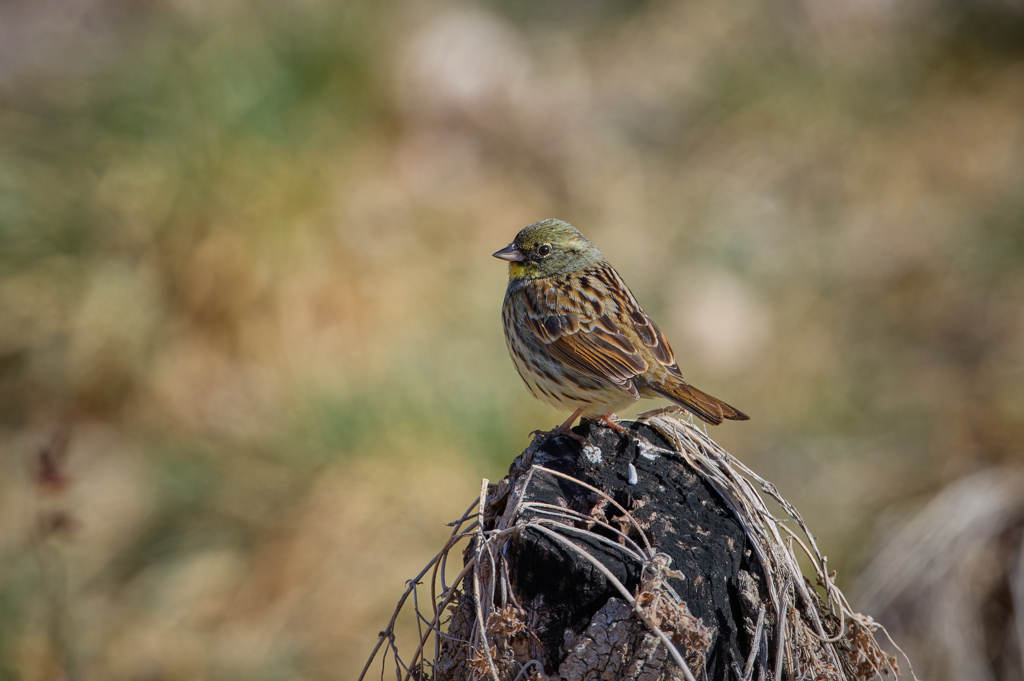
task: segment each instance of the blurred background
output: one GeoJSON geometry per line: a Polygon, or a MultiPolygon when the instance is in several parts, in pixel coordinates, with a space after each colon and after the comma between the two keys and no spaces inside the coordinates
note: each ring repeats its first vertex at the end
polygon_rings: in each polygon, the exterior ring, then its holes
{"type": "MultiPolygon", "coordinates": [[[[979,474],[1005,481],[1024,461],[1024,5],[1013,0],[809,0],[802,2],[587,0],[400,3],[392,1],[7,0],[0,4],[0,466],[0,679],[354,679],[409,579],[438,551],[447,528],[477,496],[481,477],[500,480],[535,428],[551,428],[565,417],[528,397],[507,356],[499,320],[507,268],[489,256],[531,221],[554,216],[573,222],[603,250],[671,340],[686,378],[753,416],[711,434],[800,507],[843,586],[867,595],[852,604],[896,627],[921,672],[943,654],[911,615],[888,622],[869,569],[887,535],[948,488],[979,474]]],[[[1005,650],[986,653],[985,665],[1013,650],[1013,589],[989,599],[1008,626],[1005,650]]],[[[1020,546],[1021,494],[1009,494],[1009,546],[1020,546]]],[[[1021,678],[1006,665],[985,678],[1021,678]]]]}

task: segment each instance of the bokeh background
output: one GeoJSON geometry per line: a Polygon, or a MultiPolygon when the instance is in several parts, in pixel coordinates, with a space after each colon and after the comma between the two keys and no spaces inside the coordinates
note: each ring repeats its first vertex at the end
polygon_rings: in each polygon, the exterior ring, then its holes
{"type": "Polygon", "coordinates": [[[447,528],[477,494],[481,477],[499,480],[534,428],[552,428],[563,416],[530,399],[507,358],[499,322],[506,268],[490,256],[528,223],[550,216],[570,220],[598,244],[672,340],[686,377],[753,416],[713,431],[720,443],[770,480],[801,509],[845,588],[872,561],[880,526],[897,524],[950,484],[978,471],[1020,467],[1024,422],[1024,6],[1011,0],[589,1],[396,2],[384,1],[8,0],[0,4],[0,521],[0,679],[354,679],[407,581],[435,554],[447,528]]]}

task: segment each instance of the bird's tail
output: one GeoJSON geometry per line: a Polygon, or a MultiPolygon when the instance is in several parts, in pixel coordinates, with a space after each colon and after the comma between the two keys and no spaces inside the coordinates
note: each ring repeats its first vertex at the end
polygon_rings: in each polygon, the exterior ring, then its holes
{"type": "Polygon", "coordinates": [[[680,406],[696,415],[704,421],[713,425],[721,424],[723,419],[736,420],[748,420],[749,416],[716,398],[707,394],[684,382],[679,381],[669,384],[651,385],[652,389],[680,406]]]}

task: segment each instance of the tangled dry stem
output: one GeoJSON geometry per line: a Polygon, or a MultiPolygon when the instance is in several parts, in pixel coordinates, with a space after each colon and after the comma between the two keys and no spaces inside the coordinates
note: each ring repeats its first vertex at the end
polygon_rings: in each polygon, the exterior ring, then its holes
{"type": "MultiPolygon", "coordinates": [[[[712,484],[738,517],[765,568],[768,589],[776,612],[787,626],[778,627],[775,679],[779,677],[779,665],[788,663],[792,678],[863,679],[899,675],[897,659],[883,652],[873,633],[883,628],[869,617],[854,611],[835,583],[835,573],[828,571],[827,562],[799,512],[780,495],[774,484],[762,478],[711,440],[704,431],[674,417],[674,407],[644,413],[637,418],[653,427],[675,445],[679,456],[712,484]],[[803,576],[793,546],[794,541],[807,556],[815,572],[815,583],[825,591],[825,604],[821,602],[813,586],[803,576]],[[803,537],[772,514],[754,487],[754,483],[778,504],[797,525],[803,537]],[[823,620],[825,612],[839,622],[832,633],[826,630],[823,620]],[[785,612],[803,615],[786,617],[785,612]],[[782,539],[780,527],[789,541],[782,539]]],[[[904,655],[911,677],[916,679],[909,661],[904,655]]]]}
{"type": "MultiPolygon", "coordinates": [[[[535,647],[521,607],[512,591],[504,548],[514,533],[534,530],[591,563],[619,593],[631,613],[663,645],[679,669],[665,676],[693,681],[701,673],[713,633],[691,614],[668,582],[679,575],[670,569],[671,558],[655,550],[632,514],[604,492],[580,480],[535,464],[513,491],[506,480],[493,486],[484,478],[479,496],[453,526],[452,534],[436,556],[411,580],[358,678],[363,681],[378,656],[385,667],[390,655],[399,681],[424,681],[435,678],[444,648],[468,650],[465,663],[472,677],[497,681],[546,679],[543,662],[530,656],[535,647]],[[567,508],[523,500],[536,475],[561,477],[589,489],[622,514],[617,528],[567,508]],[[634,595],[596,558],[572,540],[575,536],[608,546],[644,566],[641,586],[634,595]],[[407,662],[401,658],[394,627],[411,594],[419,631],[418,640],[407,662]],[[450,553],[465,543],[463,569],[452,584],[445,583],[445,571],[450,553]],[[491,530],[486,529],[485,514],[497,498],[510,499],[491,530]],[[468,611],[458,607],[464,598],[473,599],[473,622],[453,627],[453,620],[468,611]],[[580,527],[581,522],[601,525],[601,529],[614,534],[616,541],[580,527]],[[429,607],[421,607],[419,596],[429,572],[429,607]],[[452,637],[449,631],[472,631],[468,641],[452,637]]],[[[884,652],[874,636],[883,627],[850,607],[799,512],[769,483],[712,441],[692,420],[681,420],[675,407],[642,413],[636,420],[653,428],[677,448],[675,452],[640,443],[662,456],[682,459],[717,490],[739,520],[763,567],[770,602],[761,605],[744,670],[733,667],[735,676],[743,681],[770,678],[858,681],[900,676],[896,658],[884,652]],[[794,544],[808,556],[824,599],[801,571],[794,544]],[[767,648],[774,654],[774,674],[768,676],[754,663],[760,650],[767,648]],[[778,503],[790,519],[779,519],[770,512],[758,489],[778,503]],[[785,523],[795,521],[799,533],[785,523]],[[776,639],[767,640],[772,627],[776,639]]]]}

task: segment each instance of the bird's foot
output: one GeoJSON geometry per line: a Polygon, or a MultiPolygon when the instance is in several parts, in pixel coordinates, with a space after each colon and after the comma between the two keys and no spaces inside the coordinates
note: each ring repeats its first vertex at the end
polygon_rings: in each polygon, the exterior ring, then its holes
{"type": "Polygon", "coordinates": [[[583,408],[577,410],[562,424],[551,431],[533,430],[530,434],[535,437],[539,435],[549,437],[568,436],[578,441],[585,447],[589,444],[586,439],[572,431],[570,426],[582,412],[583,408]]]}
{"type": "Polygon", "coordinates": [[[531,431],[530,435],[535,437],[538,436],[554,437],[561,436],[567,436],[572,438],[579,442],[585,447],[589,444],[585,438],[574,432],[569,428],[564,426],[560,426],[556,428],[548,431],[537,430],[531,431]]]}
{"type": "Polygon", "coordinates": [[[607,414],[603,415],[595,416],[595,420],[602,422],[611,428],[611,429],[620,434],[624,434],[628,431],[616,421],[613,414],[607,414]]]}

